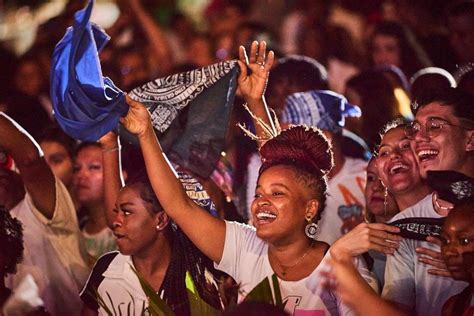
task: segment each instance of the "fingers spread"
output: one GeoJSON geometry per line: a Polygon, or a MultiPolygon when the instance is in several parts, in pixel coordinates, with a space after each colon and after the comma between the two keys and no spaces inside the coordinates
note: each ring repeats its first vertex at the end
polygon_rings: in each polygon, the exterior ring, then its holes
{"type": "Polygon", "coordinates": [[[257,59],[257,50],[259,45],[257,41],[253,41],[251,45],[250,54],[249,63],[256,63],[257,59]]]}
{"type": "Polygon", "coordinates": [[[240,70],[239,80],[241,80],[247,77],[247,66],[243,61],[239,60],[238,59],[238,63],[240,70]]]}
{"type": "Polygon", "coordinates": [[[249,63],[248,57],[244,46],[239,46],[239,60],[244,63],[248,65],[249,63]]]}
{"type": "Polygon", "coordinates": [[[261,41],[258,46],[257,63],[261,65],[264,65],[265,60],[266,48],[266,43],[265,41],[261,41]]]}
{"type": "Polygon", "coordinates": [[[274,61],[274,52],[272,51],[271,50],[268,54],[264,64],[264,70],[268,72],[272,68],[274,61]]]}

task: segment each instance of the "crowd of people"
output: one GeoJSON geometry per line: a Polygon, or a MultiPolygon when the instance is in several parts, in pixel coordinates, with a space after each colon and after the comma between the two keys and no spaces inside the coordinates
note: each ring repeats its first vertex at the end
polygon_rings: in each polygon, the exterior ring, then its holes
{"type": "MultiPolygon", "coordinates": [[[[0,44],[0,249],[0,315],[235,315],[259,313],[275,315],[474,315],[474,38],[474,1],[360,1],[210,1],[202,17],[207,26],[195,26],[187,15],[179,12],[174,1],[117,0],[121,14],[108,32],[112,40],[100,50],[100,70],[128,94],[123,101],[128,111],[120,119],[120,128],[102,134],[97,141],[78,140],[62,130],[58,111],[53,111],[55,91],[48,84],[58,68],[50,62],[54,47],[74,21],[74,13],[86,6],[84,1],[70,0],[61,14],[40,26],[32,48],[19,57],[0,44]],[[176,74],[227,61],[224,67],[236,67],[236,89],[229,116],[219,136],[226,141],[214,171],[207,176],[190,166],[199,154],[189,155],[168,155],[169,137],[157,131],[156,119],[146,100],[135,89],[158,77],[170,83],[176,74]]],[[[186,118],[177,119],[179,125],[198,112],[189,109],[186,118]]],[[[199,98],[219,102],[208,92],[199,98]]],[[[198,127],[193,132],[198,139],[201,132],[198,127]]]]}

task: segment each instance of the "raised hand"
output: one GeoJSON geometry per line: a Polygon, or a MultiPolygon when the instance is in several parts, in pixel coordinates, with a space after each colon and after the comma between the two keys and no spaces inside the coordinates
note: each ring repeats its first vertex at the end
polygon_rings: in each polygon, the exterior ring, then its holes
{"type": "Polygon", "coordinates": [[[269,75],[269,73],[274,61],[274,54],[272,50],[266,55],[266,41],[257,42],[259,41],[255,41],[251,43],[250,54],[250,59],[247,55],[245,48],[242,46],[239,47],[239,59],[238,63],[241,71],[238,80],[238,92],[249,104],[260,101],[264,94],[269,75]]]}
{"type": "Polygon", "coordinates": [[[120,121],[125,128],[130,132],[138,136],[139,137],[143,135],[151,129],[153,129],[150,118],[150,114],[143,104],[130,98],[129,96],[126,96],[126,101],[130,107],[128,112],[126,116],[121,118],[120,121]]]}
{"type": "MultiPolygon", "coordinates": [[[[420,256],[418,257],[418,261],[433,267],[434,268],[428,269],[428,273],[434,275],[446,277],[451,277],[451,273],[447,269],[447,267],[444,261],[440,251],[437,251],[423,247],[419,247],[415,250],[420,256]]],[[[437,245],[441,247],[441,242],[438,238],[431,236],[427,237],[427,241],[433,244],[437,245]]]]}
{"type": "Polygon", "coordinates": [[[370,250],[374,250],[389,255],[393,254],[397,249],[402,238],[396,234],[401,230],[397,227],[381,223],[361,223],[349,232],[338,239],[331,247],[331,253],[333,257],[338,258],[342,255],[349,255],[352,257],[359,255],[370,250]]]}

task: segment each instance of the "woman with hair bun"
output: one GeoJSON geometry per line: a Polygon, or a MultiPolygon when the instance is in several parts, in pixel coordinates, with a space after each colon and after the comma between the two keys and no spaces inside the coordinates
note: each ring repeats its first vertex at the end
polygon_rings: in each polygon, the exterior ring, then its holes
{"type": "MultiPolygon", "coordinates": [[[[326,178],[333,165],[331,146],[320,130],[303,126],[296,126],[280,132],[270,124],[260,124],[257,130],[258,134],[266,136],[260,149],[262,162],[252,209],[254,227],[222,220],[211,216],[188,198],[164,156],[151,124],[149,113],[142,104],[127,98],[130,108],[126,117],[120,121],[127,129],[138,137],[145,161],[147,172],[153,188],[163,208],[189,238],[202,252],[216,263],[217,268],[231,275],[239,285],[239,303],[261,282],[267,280],[273,291],[276,304],[280,303],[289,314],[305,313],[327,315],[342,314],[346,315],[349,311],[333,293],[322,289],[319,274],[323,270],[328,256],[328,245],[317,240],[318,222],[326,200],[326,178]]],[[[263,117],[267,113],[263,93],[274,56],[272,51],[265,57],[265,43],[253,42],[250,53],[250,63],[246,57],[245,50],[241,48],[239,65],[241,72],[238,79],[240,92],[256,115],[254,120],[264,122],[256,116],[263,117]]],[[[354,262],[359,271],[366,273],[362,261],[355,257],[354,262]]]]}

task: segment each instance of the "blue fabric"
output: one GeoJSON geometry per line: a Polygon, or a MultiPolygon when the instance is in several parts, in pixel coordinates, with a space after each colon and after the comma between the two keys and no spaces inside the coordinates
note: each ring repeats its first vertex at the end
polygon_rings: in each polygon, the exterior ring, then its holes
{"type": "Polygon", "coordinates": [[[300,92],[289,95],[285,101],[285,106],[282,115],[281,123],[296,124],[303,124],[316,127],[327,130],[333,133],[341,133],[345,124],[345,117],[361,117],[361,112],[360,107],[350,104],[344,96],[328,90],[311,90],[313,91],[300,92]]]}
{"type": "Polygon", "coordinates": [[[108,132],[115,129],[118,125],[120,117],[126,115],[128,107],[125,101],[125,94],[119,89],[114,84],[110,79],[102,75],[98,54],[108,41],[110,37],[98,26],[89,22],[94,1],[90,1],[86,8],[76,13],[73,27],[68,28],[65,35],[55,48],[52,61],[50,93],[56,119],[63,130],[72,137],[84,141],[95,141],[108,132]]]}

